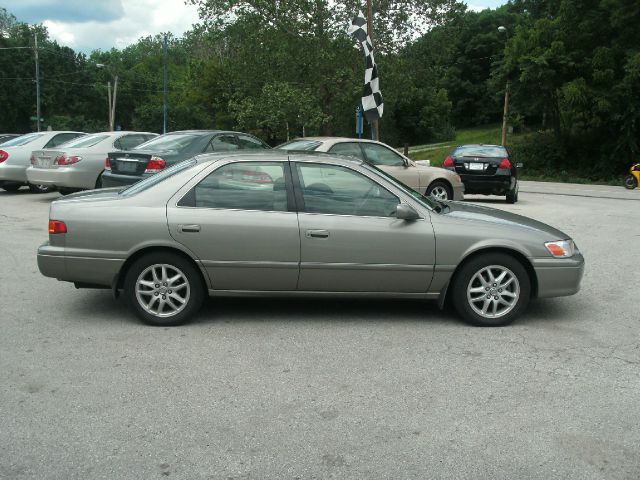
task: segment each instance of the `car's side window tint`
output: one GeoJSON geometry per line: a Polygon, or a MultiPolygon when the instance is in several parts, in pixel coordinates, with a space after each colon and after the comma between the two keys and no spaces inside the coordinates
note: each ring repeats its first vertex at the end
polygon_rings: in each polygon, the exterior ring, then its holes
{"type": "Polygon", "coordinates": [[[238,140],[243,149],[264,149],[268,148],[261,142],[257,139],[250,137],[246,135],[242,135],[238,134],[238,140]]]}
{"type": "Polygon", "coordinates": [[[239,147],[235,140],[235,136],[231,135],[216,135],[211,141],[207,147],[206,152],[222,152],[235,151],[239,149],[239,147]]]}
{"type": "Polygon", "coordinates": [[[328,152],[332,153],[350,156],[355,157],[359,159],[364,160],[363,154],[359,144],[354,142],[348,142],[344,143],[339,143],[330,148],[328,152]]]}
{"type": "Polygon", "coordinates": [[[374,165],[397,166],[404,166],[404,160],[398,153],[387,147],[373,143],[363,143],[362,145],[368,162],[374,165]]]}
{"type": "Polygon", "coordinates": [[[182,206],[189,206],[203,208],[215,208],[272,211],[287,211],[287,195],[284,171],[284,164],[280,162],[236,162],[222,166],[210,174],[193,188],[177,205],[182,206]]]}
{"type": "Polygon", "coordinates": [[[53,136],[49,141],[43,148],[49,148],[56,147],[73,139],[85,134],[71,133],[64,133],[53,136]]]}
{"type": "Polygon", "coordinates": [[[306,212],[315,213],[362,216],[373,216],[390,217],[395,216],[397,205],[401,202],[398,198],[383,187],[367,177],[346,167],[320,164],[305,164],[299,163],[297,167],[306,212]]]}

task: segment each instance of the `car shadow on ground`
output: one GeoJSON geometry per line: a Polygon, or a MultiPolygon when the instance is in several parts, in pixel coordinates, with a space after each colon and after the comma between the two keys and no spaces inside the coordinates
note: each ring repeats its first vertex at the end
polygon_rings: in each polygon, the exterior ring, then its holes
{"type": "MultiPolygon", "coordinates": [[[[189,324],[208,324],[213,322],[238,323],[297,321],[320,323],[334,323],[357,322],[378,324],[390,322],[465,325],[451,306],[447,306],[441,311],[435,301],[390,299],[363,299],[307,298],[211,297],[206,299],[200,312],[189,324]]],[[[68,304],[67,318],[77,318],[79,322],[127,323],[138,324],[138,319],[127,307],[125,299],[121,297],[115,300],[109,290],[79,290],[68,304]]],[[[560,301],[552,299],[533,300],[523,315],[516,321],[515,325],[534,325],[551,323],[567,317],[569,313],[560,301]]]]}

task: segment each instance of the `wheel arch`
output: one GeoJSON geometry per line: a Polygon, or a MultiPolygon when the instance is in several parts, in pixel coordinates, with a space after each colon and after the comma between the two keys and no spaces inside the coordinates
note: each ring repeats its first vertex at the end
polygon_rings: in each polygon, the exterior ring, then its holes
{"type": "Polygon", "coordinates": [[[433,184],[438,182],[443,183],[445,184],[449,191],[449,193],[451,197],[452,200],[454,192],[452,183],[446,178],[444,177],[436,177],[429,182],[426,187],[424,193],[426,196],[429,189],[433,184]]]}
{"type": "Polygon", "coordinates": [[[208,276],[198,261],[193,256],[181,249],[175,246],[163,245],[156,245],[154,246],[145,246],[133,252],[126,260],[115,277],[112,283],[112,289],[115,296],[118,296],[119,292],[123,287],[126,274],[131,265],[140,258],[150,253],[161,252],[176,254],[193,264],[199,273],[202,283],[205,289],[209,288],[210,284],[208,276]]]}
{"type": "Polygon", "coordinates": [[[538,279],[532,264],[525,254],[514,248],[499,246],[485,246],[467,253],[458,264],[440,293],[438,300],[439,308],[443,308],[450,296],[449,287],[455,277],[465,264],[479,256],[490,253],[500,253],[512,256],[522,264],[529,277],[531,288],[531,293],[530,298],[537,298],[538,290],[538,279]]]}

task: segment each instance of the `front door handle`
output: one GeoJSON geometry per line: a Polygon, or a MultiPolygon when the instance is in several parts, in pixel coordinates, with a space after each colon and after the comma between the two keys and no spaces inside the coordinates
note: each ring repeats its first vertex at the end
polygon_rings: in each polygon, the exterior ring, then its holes
{"type": "Polygon", "coordinates": [[[179,231],[183,232],[184,233],[195,233],[199,232],[201,228],[200,225],[196,224],[190,224],[188,225],[179,225],[178,227],[179,231]]]}
{"type": "Polygon", "coordinates": [[[330,233],[326,230],[307,230],[306,232],[306,236],[310,238],[328,238],[330,233]]]}

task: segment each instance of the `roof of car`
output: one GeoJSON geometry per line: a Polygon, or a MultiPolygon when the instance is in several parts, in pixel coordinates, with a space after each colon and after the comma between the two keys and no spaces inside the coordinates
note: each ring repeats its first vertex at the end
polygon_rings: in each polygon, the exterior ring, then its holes
{"type": "Polygon", "coordinates": [[[236,157],[253,161],[262,161],[266,162],[273,161],[282,161],[285,156],[290,160],[295,161],[326,161],[331,160],[332,163],[354,164],[352,163],[360,164],[364,163],[362,160],[352,157],[322,152],[314,152],[288,151],[276,150],[246,151],[233,152],[205,153],[194,157],[198,163],[230,159],[236,157]]]}
{"type": "Polygon", "coordinates": [[[252,135],[244,132],[240,132],[227,130],[215,130],[217,129],[207,130],[192,129],[190,130],[186,130],[167,132],[167,135],[174,134],[183,134],[187,133],[192,134],[199,134],[222,133],[232,133],[237,134],[237,133],[241,134],[252,135]]]}

